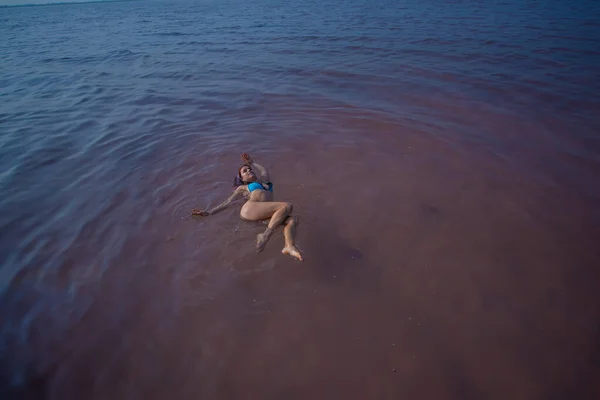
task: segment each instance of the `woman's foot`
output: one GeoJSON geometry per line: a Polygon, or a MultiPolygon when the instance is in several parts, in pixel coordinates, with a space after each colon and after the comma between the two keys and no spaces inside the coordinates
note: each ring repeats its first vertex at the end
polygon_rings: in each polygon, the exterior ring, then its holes
{"type": "Polygon", "coordinates": [[[269,240],[271,233],[267,227],[267,230],[263,233],[257,235],[257,239],[256,250],[258,252],[262,252],[264,249],[268,240],[269,240]]]}
{"type": "Polygon", "coordinates": [[[289,255],[301,261],[303,261],[302,255],[301,254],[297,247],[293,246],[287,246],[283,248],[282,253],[288,255],[289,255]]]}

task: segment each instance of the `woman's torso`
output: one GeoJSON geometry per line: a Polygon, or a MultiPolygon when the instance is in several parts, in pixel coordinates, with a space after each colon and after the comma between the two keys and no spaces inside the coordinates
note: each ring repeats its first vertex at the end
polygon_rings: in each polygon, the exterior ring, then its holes
{"type": "Polygon", "coordinates": [[[246,191],[244,196],[248,202],[249,201],[262,202],[273,201],[274,197],[273,192],[268,190],[262,189],[255,189],[250,191],[246,185],[246,191]]]}

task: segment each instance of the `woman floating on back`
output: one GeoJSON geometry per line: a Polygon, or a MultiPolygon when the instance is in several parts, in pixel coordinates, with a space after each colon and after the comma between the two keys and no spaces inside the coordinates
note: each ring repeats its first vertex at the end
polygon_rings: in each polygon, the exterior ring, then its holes
{"type": "Polygon", "coordinates": [[[243,197],[248,201],[241,207],[240,216],[243,220],[252,221],[260,221],[270,219],[268,226],[265,231],[257,236],[256,248],[258,252],[262,251],[272,234],[274,229],[280,225],[284,225],[285,246],[281,253],[289,255],[299,260],[303,260],[302,256],[295,244],[297,218],[291,215],[293,208],[292,202],[274,202],[273,185],[270,180],[268,171],[262,166],[254,162],[247,153],[242,153],[242,159],[243,164],[238,170],[234,183],[235,188],[233,194],[223,202],[210,210],[205,211],[194,209],[191,215],[209,216],[226,208],[239,197],[243,197]],[[260,174],[256,175],[255,170],[260,174]]]}

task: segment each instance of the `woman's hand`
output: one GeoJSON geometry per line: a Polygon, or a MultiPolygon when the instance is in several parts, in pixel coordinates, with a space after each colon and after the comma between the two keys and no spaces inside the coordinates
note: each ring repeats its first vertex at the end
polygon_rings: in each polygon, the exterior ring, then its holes
{"type": "Polygon", "coordinates": [[[243,163],[250,164],[250,165],[254,163],[252,159],[248,153],[242,153],[241,158],[243,163]]]}
{"type": "Polygon", "coordinates": [[[207,211],[200,210],[196,209],[193,209],[192,211],[192,215],[201,216],[208,216],[211,214],[207,211]]]}

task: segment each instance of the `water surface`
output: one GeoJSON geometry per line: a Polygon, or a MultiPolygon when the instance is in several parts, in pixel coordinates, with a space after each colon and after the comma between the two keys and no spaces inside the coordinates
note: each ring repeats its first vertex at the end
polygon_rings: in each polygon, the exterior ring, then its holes
{"type": "Polygon", "coordinates": [[[1,393],[18,398],[77,399],[317,398],[396,399],[400,398],[527,399],[599,398],[600,301],[597,293],[600,259],[600,102],[598,1],[495,2],[403,1],[193,1],[184,0],[84,4],[0,9],[0,357],[1,393]],[[190,218],[191,208],[215,205],[228,196],[242,150],[270,168],[278,200],[292,201],[301,220],[297,241],[307,260],[302,264],[280,254],[283,236],[275,235],[263,253],[255,254],[255,237],[264,227],[239,221],[239,205],[207,219],[190,218]]]}

